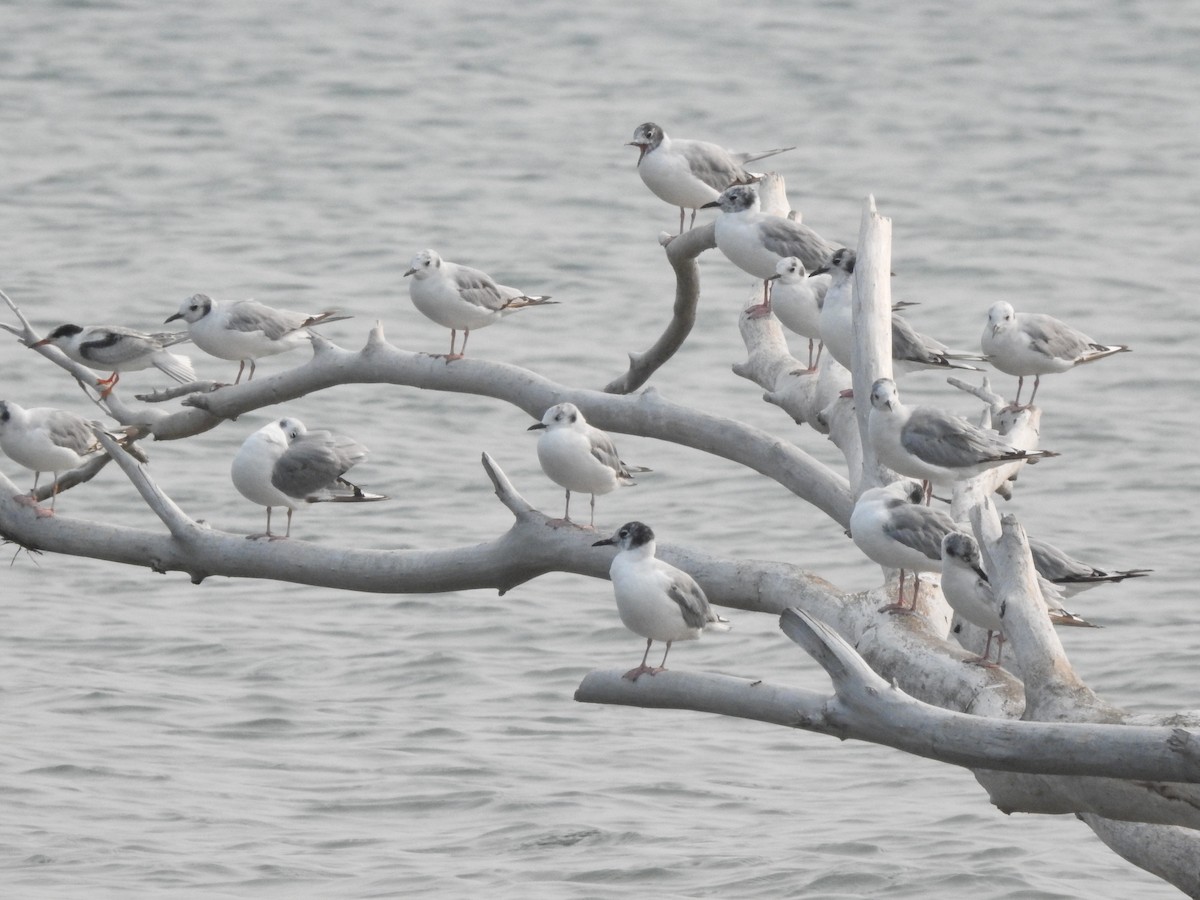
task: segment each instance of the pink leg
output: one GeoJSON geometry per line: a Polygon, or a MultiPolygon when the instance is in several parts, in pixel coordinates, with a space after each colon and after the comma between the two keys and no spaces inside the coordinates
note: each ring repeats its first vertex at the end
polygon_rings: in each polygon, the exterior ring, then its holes
{"type": "Polygon", "coordinates": [[[637,667],[626,672],[623,676],[624,678],[635,682],[639,676],[646,673],[654,674],[655,670],[647,666],[646,662],[653,639],[647,639],[646,649],[641,664],[637,667]]]}

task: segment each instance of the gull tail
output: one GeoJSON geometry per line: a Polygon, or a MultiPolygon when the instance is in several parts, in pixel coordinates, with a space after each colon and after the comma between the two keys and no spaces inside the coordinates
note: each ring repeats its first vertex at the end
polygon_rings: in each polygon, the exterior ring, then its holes
{"type": "Polygon", "coordinates": [[[170,377],[181,384],[186,384],[196,381],[197,376],[188,357],[163,350],[154,355],[153,364],[170,377]]]}
{"type": "Polygon", "coordinates": [[[1053,624],[1067,626],[1093,628],[1101,628],[1102,626],[1091,623],[1081,617],[1060,608],[1048,610],[1050,618],[1053,624]]]}
{"type": "Polygon", "coordinates": [[[353,317],[348,315],[340,315],[337,310],[328,310],[323,312],[309,316],[298,328],[297,330],[349,319],[353,317]]]}
{"type": "Polygon", "coordinates": [[[544,305],[558,305],[559,302],[550,300],[550,295],[546,295],[528,296],[522,295],[513,298],[509,298],[501,308],[502,313],[507,313],[528,307],[544,305]]]}
{"type": "Polygon", "coordinates": [[[734,154],[734,158],[743,165],[752,162],[796,149],[795,145],[790,147],[778,148],[765,151],[734,154]]]}
{"type": "Polygon", "coordinates": [[[1076,365],[1092,362],[1122,352],[1131,352],[1131,348],[1126,345],[1113,345],[1089,344],[1090,351],[1077,360],[1076,365]]]}
{"type": "Polygon", "coordinates": [[[710,614],[714,617],[705,622],[704,630],[720,632],[727,632],[731,630],[733,626],[729,619],[721,616],[710,610],[710,614]]]}
{"type": "Polygon", "coordinates": [[[153,333],[151,336],[164,348],[177,344],[191,341],[190,333],[187,331],[180,331],[178,332],[165,332],[153,333]]]}
{"type": "Polygon", "coordinates": [[[339,476],[336,481],[336,485],[322,490],[319,494],[315,494],[305,498],[307,502],[313,503],[320,502],[368,502],[391,499],[385,495],[367,492],[357,485],[339,476]]]}
{"type": "Polygon", "coordinates": [[[1072,584],[1089,585],[1107,582],[1118,583],[1128,578],[1145,577],[1154,571],[1147,569],[1136,569],[1107,572],[1096,570],[1090,574],[1063,578],[1058,580],[1059,584],[1072,584]]]}

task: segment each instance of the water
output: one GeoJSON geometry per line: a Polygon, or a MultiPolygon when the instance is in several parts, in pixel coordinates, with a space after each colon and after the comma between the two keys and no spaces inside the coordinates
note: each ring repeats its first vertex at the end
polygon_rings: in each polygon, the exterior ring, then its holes
{"type": "MultiPolygon", "coordinates": [[[[501,11],[483,6],[285,3],[250,7],[218,0],[198,8],[120,3],[1,4],[3,287],[42,328],[77,318],[152,327],[195,290],[303,309],[340,305],[356,317],[325,330],[333,341],[357,347],[376,318],[399,347],[444,352],[448,336],[413,311],[400,273],[423,246],[564,302],[476,334],[471,354],[516,363],[571,385],[604,385],[666,322],[674,283],[654,238],[677,214],[642,188],[626,141],[640,121],[746,148],[800,145],[776,161],[807,221],[827,236],[853,242],[867,192],[895,222],[896,299],[920,299],[911,320],[955,346],[972,349],[995,299],[1051,312],[1135,353],[1045,383],[1043,444],[1064,454],[1031,474],[1013,507],[1029,529],[1085,557],[1156,569],[1155,576],[1087,595],[1076,605],[1104,631],[1062,634],[1077,670],[1106,698],[1146,712],[1194,707],[1196,488],[1191,347],[1197,340],[1195,231],[1200,21],[1181,10],[1134,2],[1015,4],[987,15],[937,4],[768,3],[735,12],[716,3],[587,8],[551,1],[501,11]]],[[[607,583],[555,574],[509,591],[392,598],[212,577],[203,583],[85,560],[19,555],[6,570],[0,628],[5,735],[0,763],[0,884],[16,897],[182,896],[714,897],[1172,897],[1178,892],[1115,857],[1075,820],[1001,816],[967,773],[879,748],[702,715],[582,706],[571,695],[587,670],[635,663],[642,644],[619,625],[607,583]]],[[[346,386],[285,406],[290,415],[353,434],[375,451],[359,480],[395,498],[388,505],[307,509],[297,516],[297,535],[332,546],[435,548],[484,542],[509,526],[477,462],[487,449],[532,502],[556,512],[562,494],[539,473],[525,414],[492,400],[346,386]]],[[[600,499],[602,527],[642,517],[670,540],[725,556],[793,560],[852,590],[879,577],[830,523],[774,484],[687,449],[619,435],[623,456],[657,470],[638,487],[600,499]]],[[[734,323],[750,282],[709,253],[697,329],[653,383],[670,398],[750,421],[836,465],[835,448],[760,401],[760,390],[729,373],[742,350],[734,323]]],[[[237,445],[275,409],[252,414],[191,441],[151,446],[155,478],[191,515],[240,533],[262,528],[262,515],[233,492],[226,470],[237,445]]],[[[821,687],[824,675],[764,617],[734,613],[735,631],[674,650],[674,665],[821,687]]],[[[0,350],[5,397],[87,410],[65,377],[12,343],[0,350]]],[[[117,470],[63,497],[64,512],[160,528],[117,470]]],[[[932,375],[911,377],[904,396],[965,407],[932,375]]],[[[233,367],[195,355],[202,376],[230,378],[233,367]]],[[[2,471],[25,486],[28,476],[4,459],[2,471]]],[[[131,387],[158,383],[154,373],[132,373],[131,387]]]]}

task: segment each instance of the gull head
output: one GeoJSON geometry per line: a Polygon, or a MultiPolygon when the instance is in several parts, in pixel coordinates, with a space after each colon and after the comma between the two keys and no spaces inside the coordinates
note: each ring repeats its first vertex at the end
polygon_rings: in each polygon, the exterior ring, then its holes
{"type": "Polygon", "coordinates": [[[197,293],[183,301],[177,313],[164,320],[164,324],[178,319],[182,319],[189,324],[197,322],[212,311],[214,304],[212,298],[205,294],[197,293]]]}
{"type": "Polygon", "coordinates": [[[1010,303],[1003,301],[999,301],[992,305],[988,312],[987,328],[995,335],[1011,327],[1015,319],[1015,311],[1010,303]]]}
{"type": "Polygon", "coordinates": [[[545,412],[540,422],[528,427],[530,431],[543,429],[551,431],[559,429],[583,429],[587,422],[580,410],[573,403],[565,402],[551,407],[545,412]]]}
{"type": "Polygon", "coordinates": [[[405,277],[416,274],[417,279],[423,279],[429,277],[441,268],[443,261],[438,253],[430,249],[420,250],[412,259],[409,269],[403,273],[405,277]]]}
{"type": "Polygon", "coordinates": [[[847,278],[854,273],[856,261],[856,252],[844,247],[836,250],[826,263],[809,274],[814,276],[828,272],[832,273],[835,280],[847,278]]]}
{"type": "Polygon", "coordinates": [[[71,338],[82,333],[83,327],[73,324],[64,324],[55,328],[48,336],[37,341],[30,345],[31,348],[52,344],[58,346],[62,346],[69,343],[71,338]]]}
{"type": "Polygon", "coordinates": [[[959,532],[950,532],[942,538],[942,555],[959,561],[965,565],[976,569],[981,568],[981,559],[979,549],[973,537],[965,533],[959,532]]]}
{"type": "Polygon", "coordinates": [[[632,140],[625,145],[638,147],[640,151],[638,162],[639,166],[645,155],[659,146],[663,141],[665,134],[660,126],[652,122],[647,122],[640,125],[635,129],[632,140]]]}
{"type": "Polygon", "coordinates": [[[884,412],[890,412],[900,405],[896,384],[891,378],[880,378],[873,383],[870,398],[872,408],[884,412]]]}
{"type": "Polygon", "coordinates": [[[760,201],[756,188],[749,184],[736,184],[726,189],[717,199],[705,204],[701,208],[719,207],[723,213],[734,213],[760,209],[760,201]]]}
{"type": "Polygon", "coordinates": [[[777,280],[785,284],[793,284],[803,280],[807,273],[801,260],[794,256],[780,259],[776,265],[776,274],[766,280],[777,280]]]}
{"type": "Polygon", "coordinates": [[[653,547],[655,539],[654,533],[650,527],[638,521],[631,521],[618,528],[611,537],[595,542],[592,546],[615,545],[621,550],[631,550],[648,546],[653,547]]]}

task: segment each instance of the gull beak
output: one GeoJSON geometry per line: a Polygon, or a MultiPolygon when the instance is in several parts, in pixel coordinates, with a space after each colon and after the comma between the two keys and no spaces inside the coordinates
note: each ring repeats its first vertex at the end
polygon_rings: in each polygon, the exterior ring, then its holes
{"type": "Polygon", "coordinates": [[[43,338],[29,345],[29,349],[40,347],[51,343],[51,338],[43,338]]]}
{"type": "Polygon", "coordinates": [[[815,276],[822,274],[828,273],[830,271],[830,267],[828,265],[824,265],[810,272],[809,275],[810,277],[815,276]]]}
{"type": "Polygon", "coordinates": [[[593,547],[605,545],[613,545],[617,542],[610,537],[593,543],[592,545],[593,547]]]}
{"type": "Polygon", "coordinates": [[[543,422],[538,422],[528,427],[527,431],[531,431],[543,429],[547,427],[543,422]]]}
{"type": "Polygon", "coordinates": [[[781,275],[777,273],[777,274],[773,275],[766,279],[764,280],[769,281],[773,281],[778,279],[782,276],[781,275]]]}
{"type": "Polygon", "coordinates": [[[182,313],[177,313],[172,315],[164,320],[164,324],[169,323],[178,319],[182,318],[182,313]]]}
{"type": "Polygon", "coordinates": [[[418,270],[414,267],[409,269],[403,273],[403,277],[409,276],[415,273],[418,270]]]}
{"type": "Polygon", "coordinates": [[[637,163],[638,166],[650,148],[648,144],[632,141],[626,143],[626,146],[634,146],[639,148],[639,158],[637,163]]]}
{"type": "Polygon", "coordinates": [[[708,208],[719,207],[719,201],[715,200],[704,204],[699,208],[708,208]]]}

